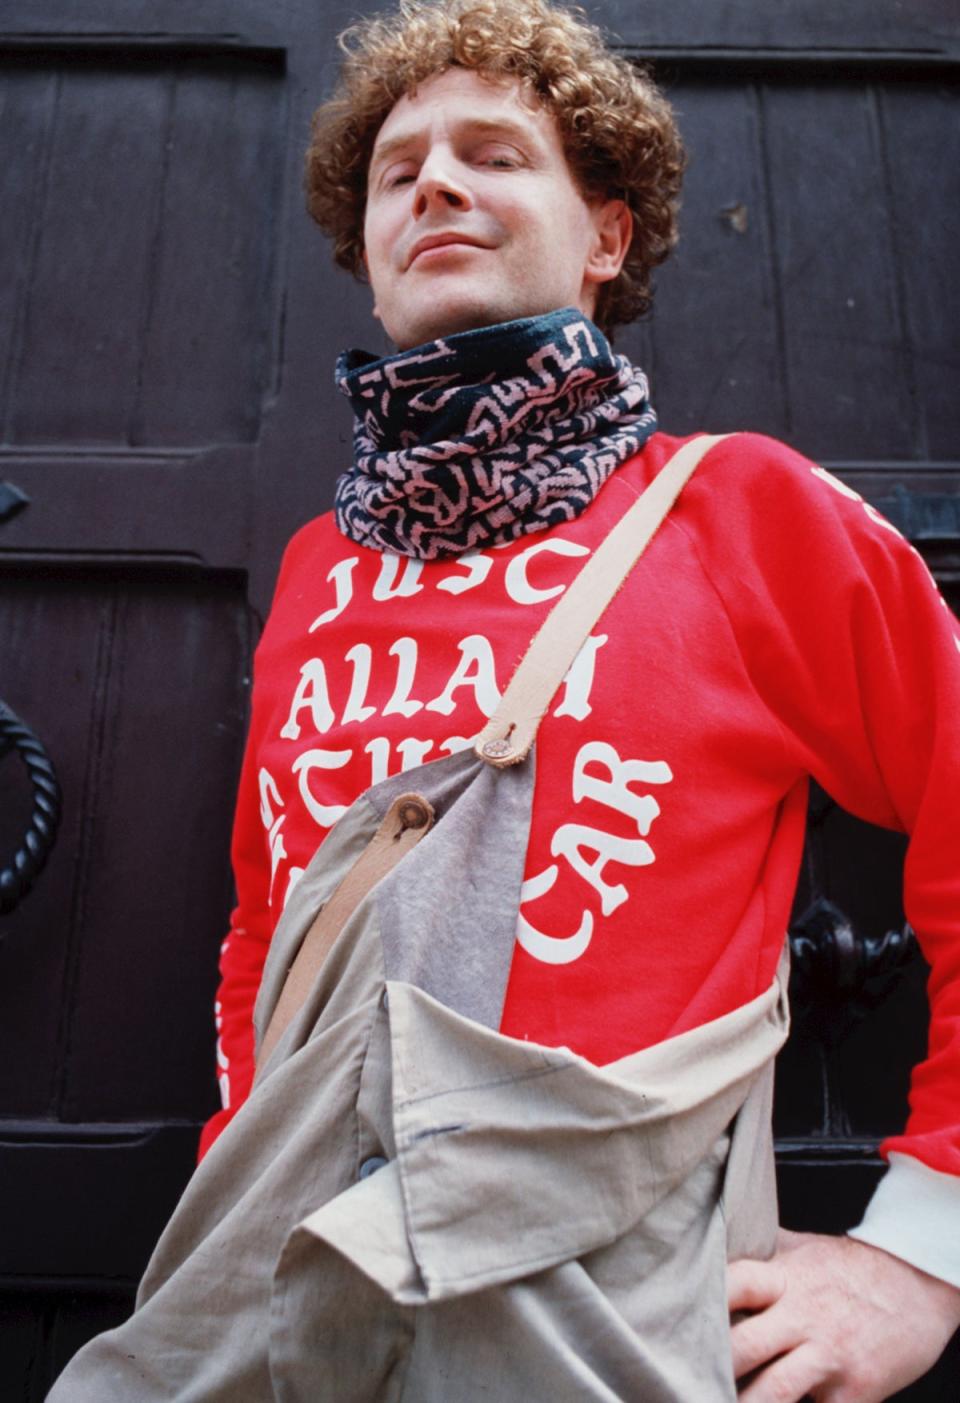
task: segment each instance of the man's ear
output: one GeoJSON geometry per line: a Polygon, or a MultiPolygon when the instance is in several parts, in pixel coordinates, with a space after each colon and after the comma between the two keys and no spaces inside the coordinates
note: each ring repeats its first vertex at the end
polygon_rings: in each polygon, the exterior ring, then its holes
{"type": "Polygon", "coordinates": [[[584,283],[596,284],[612,281],[620,272],[631,242],[633,233],[633,221],[631,212],[625,201],[618,199],[609,199],[595,206],[593,212],[595,239],[584,268],[584,283]]]}

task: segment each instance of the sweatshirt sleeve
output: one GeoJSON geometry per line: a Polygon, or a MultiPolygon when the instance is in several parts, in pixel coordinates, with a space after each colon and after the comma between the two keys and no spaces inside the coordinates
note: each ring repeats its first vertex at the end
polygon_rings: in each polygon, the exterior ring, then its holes
{"type": "Polygon", "coordinates": [[[216,1030],[216,1067],[222,1107],[203,1127],[197,1157],[201,1159],[249,1095],[254,1075],[254,1041],[253,1010],[270,941],[272,928],[269,904],[270,865],[266,831],[260,821],[255,731],[251,724],[242,768],[233,827],[232,854],[237,900],[220,953],[220,980],[214,1007],[216,1030]]]}
{"type": "Polygon", "coordinates": [[[220,953],[220,979],[214,1009],[216,1032],[216,1065],[222,1108],[203,1126],[197,1157],[201,1159],[250,1094],[255,1070],[253,1011],[275,923],[269,898],[272,878],[270,792],[261,790],[259,751],[277,682],[269,667],[257,667],[288,580],[304,529],[289,543],[280,567],[271,613],[255,656],[251,715],[234,816],[231,853],[237,902],[220,953]]]}
{"type": "Polygon", "coordinates": [[[700,544],[703,562],[729,614],[752,682],[778,720],[790,757],[845,808],[862,819],[910,834],[904,873],[904,908],[931,969],[928,988],[931,1016],[927,1058],[913,1070],[907,1128],[880,1148],[908,1155],[937,1172],[960,1176],[960,761],[960,629],[920,555],[878,512],[841,481],[782,445],[755,435],[740,435],[711,453],[709,469],[690,485],[699,493],[707,524],[700,544]]]}
{"type": "Polygon", "coordinates": [[[960,1177],[935,1171],[919,1160],[892,1150],[889,1155],[890,1165],[872,1197],[860,1224],[849,1231],[848,1235],[900,1258],[923,1271],[960,1289],[960,1184],[960,1177]]]}

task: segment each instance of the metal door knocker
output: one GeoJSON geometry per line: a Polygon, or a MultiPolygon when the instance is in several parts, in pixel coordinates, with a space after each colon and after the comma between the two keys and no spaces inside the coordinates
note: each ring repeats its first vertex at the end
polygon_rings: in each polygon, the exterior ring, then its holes
{"type": "Polygon", "coordinates": [[[12,749],[17,751],[26,768],[33,787],[33,809],[28,826],[19,845],[9,860],[0,867],[0,915],[9,914],[17,907],[29,891],[45,865],[56,839],[61,813],[61,791],[54,767],[46,751],[35,735],[4,702],[0,700],[0,759],[12,749]]]}

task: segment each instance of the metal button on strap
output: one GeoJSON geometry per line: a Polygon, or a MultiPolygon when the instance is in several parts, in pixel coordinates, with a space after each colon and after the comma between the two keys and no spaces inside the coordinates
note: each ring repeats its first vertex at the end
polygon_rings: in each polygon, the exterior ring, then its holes
{"type": "Polygon", "coordinates": [[[359,1169],[359,1178],[362,1180],[368,1177],[387,1165],[388,1161],[384,1156],[371,1156],[362,1163],[359,1169]]]}
{"type": "Polygon", "coordinates": [[[398,810],[398,817],[403,829],[421,829],[430,823],[432,815],[426,803],[418,796],[412,795],[404,798],[400,803],[398,810]]]}
{"type": "Polygon", "coordinates": [[[481,749],[484,757],[491,759],[505,759],[514,753],[514,748],[506,738],[495,738],[484,743],[481,749]]]}

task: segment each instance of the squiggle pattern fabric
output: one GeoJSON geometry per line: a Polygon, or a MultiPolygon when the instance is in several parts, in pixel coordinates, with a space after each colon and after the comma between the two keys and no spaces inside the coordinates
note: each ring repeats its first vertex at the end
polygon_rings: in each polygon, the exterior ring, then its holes
{"type": "Polygon", "coordinates": [[[336,380],[354,410],[354,464],[338,480],[335,499],[336,524],[346,537],[376,549],[429,560],[501,543],[578,517],[616,468],[639,450],[658,425],[643,372],[613,351],[601,331],[581,311],[570,309],[457,334],[379,360],[364,351],[344,351],[337,363],[336,380]]]}

